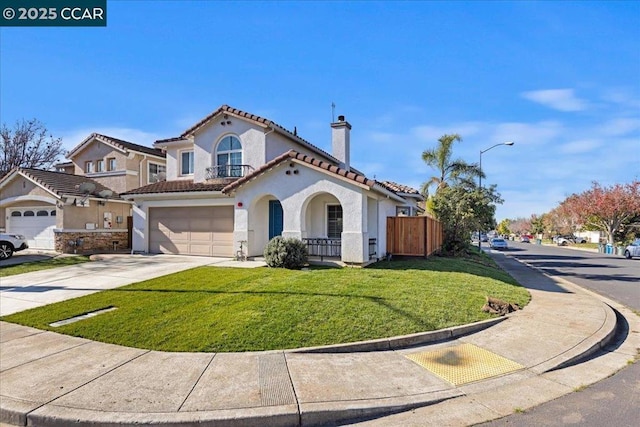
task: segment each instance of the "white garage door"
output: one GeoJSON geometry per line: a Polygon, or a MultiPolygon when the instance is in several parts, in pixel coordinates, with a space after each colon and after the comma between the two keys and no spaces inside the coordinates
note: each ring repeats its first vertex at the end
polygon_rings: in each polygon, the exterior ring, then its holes
{"type": "Polygon", "coordinates": [[[8,232],[25,235],[30,248],[43,249],[55,249],[54,238],[54,229],[56,225],[56,208],[52,206],[50,207],[42,207],[20,208],[8,209],[9,220],[7,226],[8,232]]]}
{"type": "Polygon", "coordinates": [[[209,206],[211,207],[151,208],[149,215],[149,251],[153,253],[163,253],[231,257],[233,253],[234,206],[209,206]]]}

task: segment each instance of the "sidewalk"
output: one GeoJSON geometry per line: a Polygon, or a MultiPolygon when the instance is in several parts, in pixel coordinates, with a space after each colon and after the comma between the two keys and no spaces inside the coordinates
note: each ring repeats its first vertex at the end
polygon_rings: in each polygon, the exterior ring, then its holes
{"type": "Polygon", "coordinates": [[[638,317],[612,302],[608,302],[626,317],[631,331],[623,342],[611,343],[616,331],[616,313],[600,297],[565,282],[560,283],[501,254],[494,254],[495,259],[519,282],[530,289],[532,301],[525,309],[498,321],[390,340],[381,340],[354,346],[337,346],[332,348],[246,353],[164,353],[105,344],[0,322],[0,422],[32,426],[135,425],[146,424],[224,426],[295,426],[334,425],[345,420],[364,419],[362,426],[411,425],[418,413],[421,425],[468,425],[500,417],[545,402],[607,377],[633,359],[640,344],[638,317]],[[575,360],[598,354],[587,361],[564,368],[575,360]],[[407,411],[380,419],[374,417],[407,411]]]}

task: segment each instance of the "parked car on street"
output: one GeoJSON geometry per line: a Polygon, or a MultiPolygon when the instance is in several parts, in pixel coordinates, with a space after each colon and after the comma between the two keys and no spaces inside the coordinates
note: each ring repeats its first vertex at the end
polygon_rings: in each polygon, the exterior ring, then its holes
{"type": "Polygon", "coordinates": [[[630,259],[634,257],[640,257],[640,239],[636,239],[636,240],[626,247],[624,253],[625,258],[630,259]]]}
{"type": "Polygon", "coordinates": [[[530,243],[530,240],[528,236],[524,235],[525,236],[521,236],[520,241],[520,242],[525,243],[530,243]]]}
{"type": "Polygon", "coordinates": [[[556,244],[560,246],[566,246],[570,244],[582,243],[586,243],[586,240],[584,238],[575,236],[573,235],[565,235],[563,236],[558,236],[555,240],[556,244]]]}
{"type": "Polygon", "coordinates": [[[13,253],[19,251],[29,248],[25,236],[17,234],[5,233],[0,233],[0,260],[4,260],[12,257],[13,253]]]}
{"type": "Polygon", "coordinates": [[[504,239],[500,238],[495,238],[490,241],[490,248],[499,250],[508,249],[508,247],[507,243],[504,239]]]}

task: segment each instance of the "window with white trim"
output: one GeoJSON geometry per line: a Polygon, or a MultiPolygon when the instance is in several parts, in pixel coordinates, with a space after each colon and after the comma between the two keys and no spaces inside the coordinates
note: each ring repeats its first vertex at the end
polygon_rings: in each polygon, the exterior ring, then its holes
{"type": "Polygon", "coordinates": [[[155,163],[149,163],[148,166],[148,183],[153,183],[158,181],[160,177],[159,178],[159,174],[166,174],[166,166],[164,165],[159,164],[155,163]]]}
{"type": "Polygon", "coordinates": [[[104,160],[101,159],[96,161],[96,172],[104,172],[104,160]]]}
{"type": "Polygon", "coordinates": [[[327,238],[340,238],[343,230],[343,211],[341,205],[327,205],[327,238]]]}
{"type": "Polygon", "coordinates": [[[194,153],[193,149],[188,151],[182,151],[180,155],[181,162],[180,163],[181,167],[180,168],[180,175],[192,175],[194,172],[194,153]]]}
{"type": "Polygon", "coordinates": [[[115,171],[116,169],[116,158],[112,157],[108,158],[107,159],[107,171],[115,171]]]}
{"type": "Polygon", "coordinates": [[[237,137],[229,135],[223,138],[218,144],[216,152],[216,160],[218,168],[218,176],[223,177],[239,177],[243,176],[242,166],[242,145],[237,137]]]}
{"type": "Polygon", "coordinates": [[[86,162],[85,163],[85,173],[93,173],[94,171],[94,164],[92,161],[88,161],[86,162]]]}

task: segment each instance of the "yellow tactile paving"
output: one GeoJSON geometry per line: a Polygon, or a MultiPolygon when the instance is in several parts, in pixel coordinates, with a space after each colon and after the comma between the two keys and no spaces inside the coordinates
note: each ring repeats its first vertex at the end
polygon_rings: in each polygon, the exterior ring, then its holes
{"type": "Polygon", "coordinates": [[[496,376],[523,369],[524,366],[491,352],[471,344],[463,344],[455,346],[429,351],[409,354],[405,356],[446,381],[456,386],[496,376]]]}

